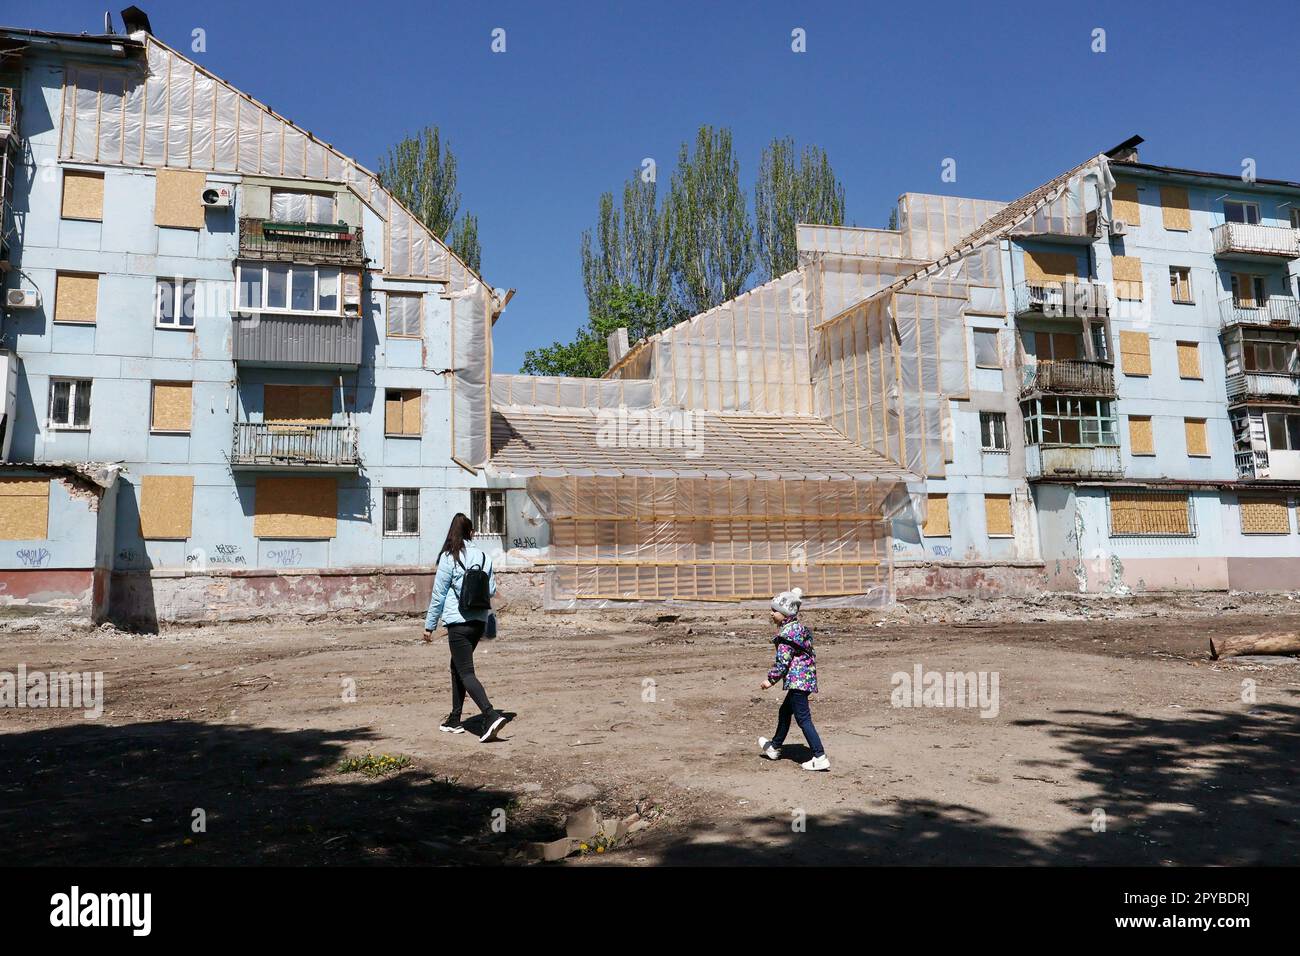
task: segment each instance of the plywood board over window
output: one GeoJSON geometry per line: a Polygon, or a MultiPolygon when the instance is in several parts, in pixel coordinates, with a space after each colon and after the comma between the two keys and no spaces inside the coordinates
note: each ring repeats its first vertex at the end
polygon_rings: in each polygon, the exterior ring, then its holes
{"type": "Polygon", "coordinates": [[[1062,253],[1054,253],[1026,250],[1024,264],[1026,281],[1031,284],[1056,283],[1075,280],[1078,272],[1078,257],[1072,254],[1062,253]]]}
{"type": "Polygon", "coordinates": [[[1198,418],[1184,418],[1185,436],[1188,457],[1209,457],[1206,419],[1198,418]]]}
{"type": "Polygon", "coordinates": [[[418,436],[422,433],[421,420],[421,390],[406,390],[390,389],[385,392],[385,433],[389,435],[399,435],[418,436]]]}
{"type": "Polygon", "coordinates": [[[1129,256],[1114,256],[1112,260],[1112,272],[1117,298],[1126,300],[1139,301],[1143,299],[1143,285],[1142,264],[1140,258],[1129,256]]]}
{"type": "Polygon", "coordinates": [[[141,538],[155,540],[184,540],[190,537],[192,526],[193,496],[194,480],[192,476],[176,476],[148,475],[141,479],[139,511],[141,538]]]}
{"type": "Polygon", "coordinates": [[[1202,379],[1200,364],[1199,347],[1198,342],[1180,341],[1177,344],[1178,366],[1180,378],[1189,379],[1202,379]]]}
{"type": "Polygon", "coordinates": [[[1112,193],[1112,205],[1113,219],[1123,221],[1132,225],[1140,224],[1140,206],[1137,185],[1133,183],[1117,183],[1112,193]]]}
{"type": "Polygon", "coordinates": [[[1109,496],[1111,532],[1113,536],[1162,535],[1191,536],[1193,532],[1188,495],[1180,493],[1112,491],[1109,496]]]}
{"type": "Polygon", "coordinates": [[[97,318],[99,276],[95,274],[72,273],[61,272],[56,275],[54,321],[94,324],[97,318]]]}
{"type": "Polygon", "coordinates": [[[333,411],[333,389],[329,386],[312,386],[265,384],[263,395],[263,421],[269,423],[303,425],[327,425],[331,423],[333,411]]]}
{"type": "Polygon", "coordinates": [[[192,416],[192,384],[183,382],[154,382],[152,388],[152,401],[151,430],[161,432],[190,432],[192,416]]]}
{"type": "Polygon", "coordinates": [[[295,477],[273,478],[258,478],[256,483],[255,500],[254,535],[259,538],[280,539],[323,539],[336,537],[337,511],[337,480],[333,478],[311,477],[295,477]]]}
{"type": "Polygon", "coordinates": [[[945,537],[950,536],[948,498],[947,494],[927,494],[925,524],[922,532],[925,537],[945,537]]]}
{"type": "Polygon", "coordinates": [[[0,540],[45,540],[48,534],[49,490],[50,479],[5,478],[0,480],[0,540]]]}
{"type": "Polygon", "coordinates": [[[1191,225],[1188,190],[1182,187],[1165,186],[1160,189],[1163,225],[1166,230],[1177,231],[1190,231],[1191,225]]]}
{"type": "Polygon", "coordinates": [[[1130,453],[1135,456],[1142,455],[1149,456],[1155,454],[1152,420],[1150,416],[1129,416],[1130,453]]]}
{"type": "Polygon", "coordinates": [[[104,173],[75,170],[64,170],[61,216],[65,219],[103,221],[104,173]]]}
{"type": "Polygon", "coordinates": [[[984,499],[986,515],[986,531],[989,536],[1011,536],[1013,532],[1010,495],[985,495],[984,499]]]}
{"type": "Polygon", "coordinates": [[[1150,342],[1148,333],[1132,331],[1121,331],[1119,335],[1120,341],[1121,365],[1124,374],[1132,376],[1147,376],[1151,375],[1150,342]]]}
{"type": "Polygon", "coordinates": [[[1291,528],[1289,503],[1284,496],[1276,497],[1258,497],[1244,498],[1240,499],[1241,528],[1243,534],[1290,534],[1291,528]]]}
{"type": "Polygon", "coordinates": [[[201,195],[206,187],[206,175],[202,172],[182,170],[158,169],[156,176],[155,225],[176,228],[199,229],[204,226],[204,208],[201,195]]]}

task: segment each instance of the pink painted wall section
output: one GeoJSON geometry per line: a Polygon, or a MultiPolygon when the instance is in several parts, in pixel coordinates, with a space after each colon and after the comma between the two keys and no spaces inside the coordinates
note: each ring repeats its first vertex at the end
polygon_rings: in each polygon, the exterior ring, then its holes
{"type": "Polygon", "coordinates": [[[93,615],[102,604],[97,598],[97,573],[89,569],[0,569],[0,613],[5,606],[22,606],[93,615]]]}
{"type": "Polygon", "coordinates": [[[895,596],[899,600],[951,597],[970,597],[981,598],[1026,596],[1040,593],[1047,585],[1043,566],[1039,564],[971,563],[896,562],[894,566],[895,596]]]}

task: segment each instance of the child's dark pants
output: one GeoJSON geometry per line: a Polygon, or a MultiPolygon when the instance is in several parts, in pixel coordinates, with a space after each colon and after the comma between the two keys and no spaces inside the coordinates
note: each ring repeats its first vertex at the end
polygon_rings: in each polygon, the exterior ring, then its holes
{"type": "Polygon", "coordinates": [[[789,731],[792,714],[815,757],[824,756],[825,752],[813,721],[809,703],[809,692],[801,690],[789,689],[786,694],[779,711],[777,729],[770,743],[778,747],[782,745],[789,731]]]}

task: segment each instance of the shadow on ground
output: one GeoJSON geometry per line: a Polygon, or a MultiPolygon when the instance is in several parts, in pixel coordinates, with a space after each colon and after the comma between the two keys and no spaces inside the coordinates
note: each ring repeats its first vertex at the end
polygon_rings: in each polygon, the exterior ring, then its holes
{"type": "Polygon", "coordinates": [[[528,840],[554,838],[550,826],[517,822],[512,793],[467,786],[416,767],[378,780],[338,772],[338,764],[374,736],[368,731],[279,730],[189,721],[160,721],[117,726],[89,723],[0,735],[0,765],[6,770],[0,790],[0,841],[16,851],[12,863],[63,865],[287,864],[328,865],[501,862],[507,851],[528,840]],[[507,809],[508,834],[492,833],[493,810],[507,809]],[[192,832],[196,808],[205,812],[207,833],[192,832]]]}
{"type": "MultiPolygon", "coordinates": [[[[1300,707],[1288,703],[1228,713],[1192,710],[1169,718],[1141,718],[1121,713],[1060,711],[1055,721],[1032,721],[1057,741],[1067,757],[1058,762],[1021,762],[1018,774],[1095,793],[1084,802],[1062,798],[1059,803],[1077,816],[1078,826],[1051,834],[1033,834],[999,822],[969,806],[925,800],[900,802],[880,811],[851,811],[807,818],[805,832],[793,832],[793,816],[749,819],[740,840],[703,826],[662,835],[644,848],[668,865],[894,864],[899,865],[1293,865],[1300,856],[1300,707]],[[1105,831],[1094,830],[1098,810],[1104,812],[1105,831]]],[[[1005,778],[999,786],[1029,786],[1005,778]]]]}

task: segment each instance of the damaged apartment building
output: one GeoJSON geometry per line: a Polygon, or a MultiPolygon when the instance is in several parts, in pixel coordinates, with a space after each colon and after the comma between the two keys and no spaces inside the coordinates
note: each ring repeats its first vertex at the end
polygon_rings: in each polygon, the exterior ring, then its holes
{"type": "Polygon", "coordinates": [[[133,7],[124,34],[75,35],[0,28],[0,170],[4,201],[0,330],[0,603],[60,608],[135,624],[339,610],[410,612],[423,607],[449,517],[468,512],[509,593],[535,593],[553,610],[621,602],[758,600],[797,585],[821,604],[883,604],[899,596],[1300,586],[1294,493],[1300,486],[1300,316],[1295,305],[1299,184],[1141,164],[1135,139],[1090,158],[1012,203],[912,193],[899,197],[897,230],[799,226],[799,268],[639,343],[611,340],[611,371],[593,380],[491,374],[492,332],[511,294],[490,287],[385,191],[373,173],[156,38],[133,7]]]}

